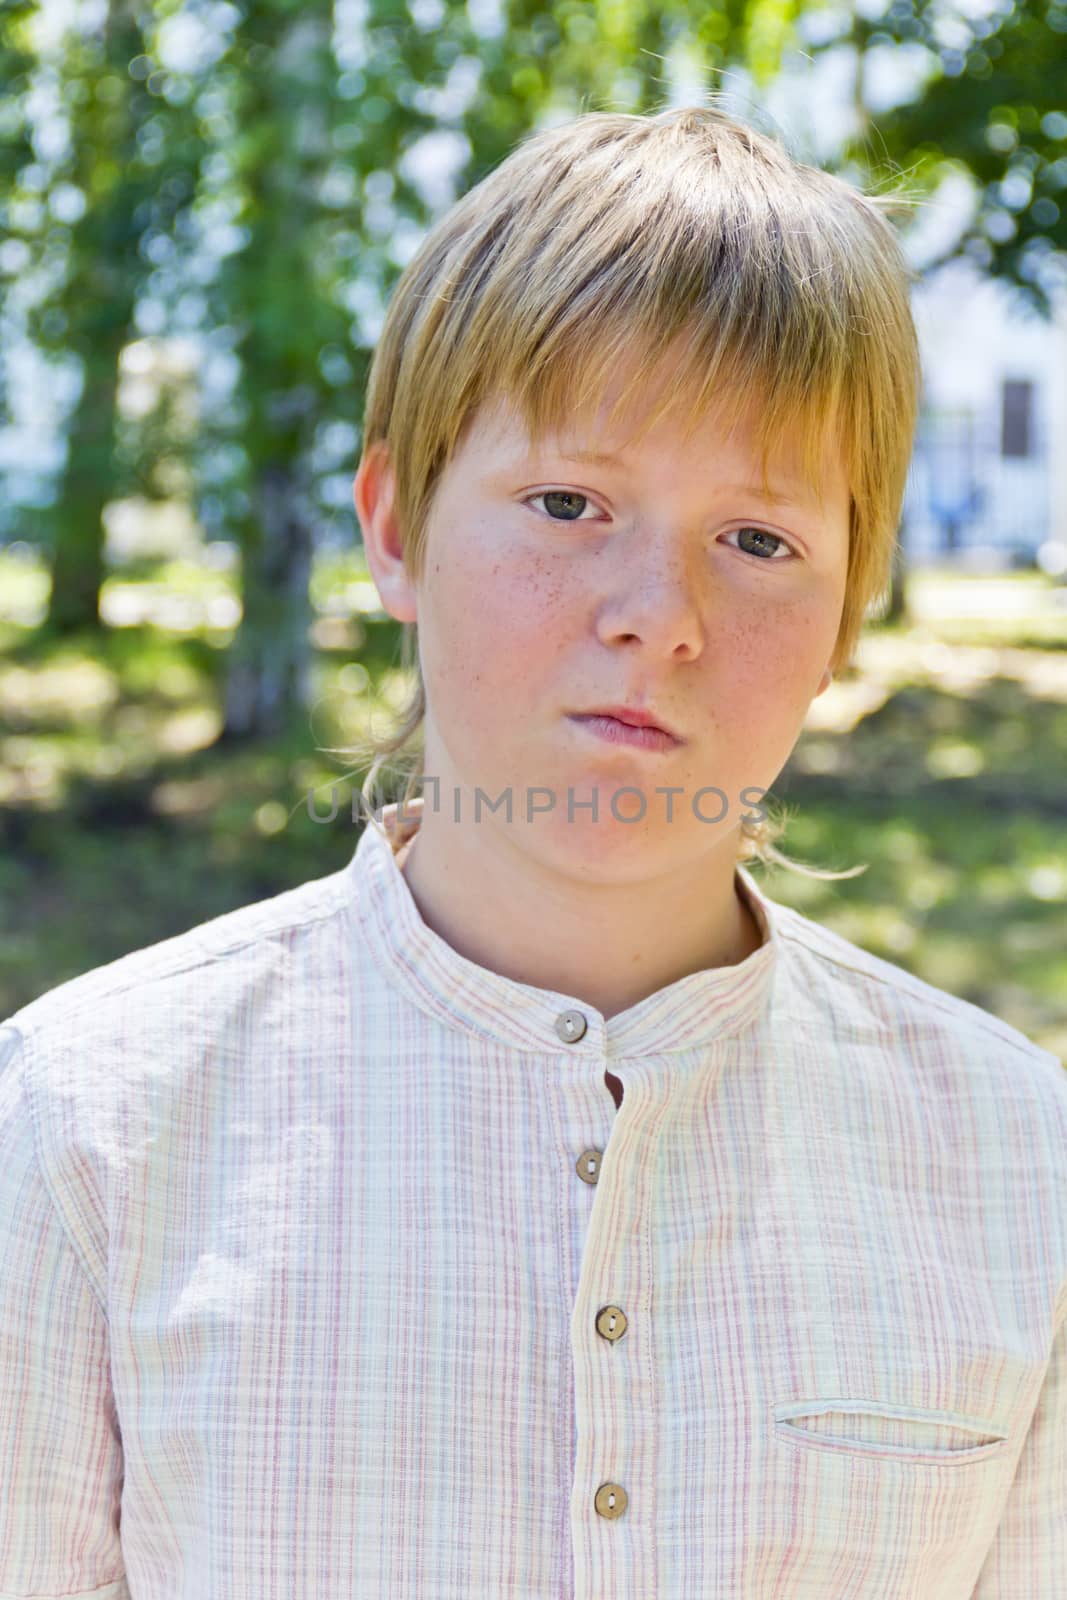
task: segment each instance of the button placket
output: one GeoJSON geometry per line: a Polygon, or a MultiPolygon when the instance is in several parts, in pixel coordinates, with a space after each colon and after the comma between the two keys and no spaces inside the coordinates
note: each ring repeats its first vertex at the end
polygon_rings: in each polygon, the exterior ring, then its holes
{"type": "MultiPolygon", "coordinates": [[[[594,1507],[598,1515],[608,1520],[615,1520],[625,1513],[628,1502],[627,1493],[623,1485],[613,1482],[599,1484],[594,1495],[594,1507]]],[[[628,1321],[622,1308],[616,1305],[605,1305],[596,1313],[595,1326],[598,1336],[613,1345],[627,1332],[628,1321]]],[[[569,1009],[557,1015],[554,1026],[557,1035],[564,1043],[575,1043],[586,1034],[588,1025],[583,1013],[575,1009],[569,1009]]],[[[576,1174],[587,1184],[595,1185],[599,1177],[602,1153],[593,1147],[581,1152],[575,1163],[576,1174]]]]}
{"type": "MultiPolygon", "coordinates": [[[[625,1512],[629,1499],[624,1487],[616,1483],[606,1483],[599,1487],[594,1497],[594,1506],[600,1516],[614,1521],[625,1512]]],[[[628,1324],[625,1314],[618,1305],[606,1305],[598,1311],[595,1321],[596,1331],[600,1337],[612,1343],[621,1339],[626,1332],[628,1324]]]]}

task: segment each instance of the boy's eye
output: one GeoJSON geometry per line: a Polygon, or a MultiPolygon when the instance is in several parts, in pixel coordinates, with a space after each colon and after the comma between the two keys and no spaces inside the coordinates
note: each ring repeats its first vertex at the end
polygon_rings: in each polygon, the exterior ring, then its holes
{"type": "MultiPolygon", "coordinates": [[[[788,559],[792,558],[792,552],[786,541],[780,536],[769,531],[753,526],[745,526],[729,530],[729,534],[754,535],[758,541],[771,541],[776,547],[770,555],[759,554],[757,558],[763,560],[788,559]]],[[[766,550],[766,544],[762,543],[754,550],[742,547],[743,553],[756,556],[758,550],[766,550]]]]}
{"type": "Polygon", "coordinates": [[[575,503],[590,504],[588,497],[573,491],[561,491],[549,490],[527,497],[527,501],[544,500],[547,515],[553,520],[566,521],[580,520],[579,512],[581,508],[575,509],[575,503]]]}
{"type": "MultiPolygon", "coordinates": [[[[585,520],[580,515],[582,506],[591,504],[588,497],[575,491],[549,490],[527,497],[525,503],[541,500],[545,505],[545,513],[554,521],[561,522],[585,520]]],[[[777,534],[754,526],[747,525],[729,531],[729,535],[754,535],[757,542],[755,548],[737,547],[754,559],[765,562],[791,558],[792,553],[787,541],[777,534]],[[775,547],[768,551],[768,542],[775,547]]]]}

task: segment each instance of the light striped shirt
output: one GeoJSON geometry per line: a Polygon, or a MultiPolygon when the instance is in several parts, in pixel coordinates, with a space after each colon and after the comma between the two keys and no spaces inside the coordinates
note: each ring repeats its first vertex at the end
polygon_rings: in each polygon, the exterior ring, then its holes
{"type": "Polygon", "coordinates": [[[218,918],[53,988],[0,1026],[0,1597],[170,1600],[1064,1600],[1067,1589],[1067,1076],[1060,1061],[1001,1020],[906,973],[772,899],[738,867],[764,942],[740,964],[691,973],[608,1020],[578,995],[532,988],[468,961],[423,922],[403,874],[395,807],[389,843],[368,825],[344,869],[218,918]],[[624,1085],[617,1109],[604,1074],[624,1085]]]}

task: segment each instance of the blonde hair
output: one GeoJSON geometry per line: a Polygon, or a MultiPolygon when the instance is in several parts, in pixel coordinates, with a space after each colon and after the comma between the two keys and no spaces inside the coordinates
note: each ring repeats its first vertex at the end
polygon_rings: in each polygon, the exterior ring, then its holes
{"type": "MultiPolygon", "coordinates": [[[[850,662],[868,610],[888,589],[921,392],[920,356],[908,291],[916,275],[884,213],[908,204],[902,192],[866,196],[832,174],[795,160],[778,142],[716,107],[692,106],[645,115],[594,112],[530,135],[433,225],[397,281],[370,369],[363,422],[363,455],[383,444],[395,472],[395,507],[408,574],[422,576],[428,519],[437,482],[482,404],[505,395],[536,442],[596,410],[612,375],[638,357],[610,415],[614,420],[670,342],[681,341],[680,365],[637,437],[676,407],[694,428],[709,410],[734,420],[759,396],[753,421],[765,489],[770,455],[786,432],[797,443],[802,474],[815,492],[825,442],[838,446],[850,488],[850,531],[846,591],[832,665],[836,672],[850,662]]],[[[401,666],[415,677],[415,689],[394,731],[348,747],[372,763],[360,795],[370,811],[378,774],[422,729],[426,705],[413,622],[401,639],[401,666]]],[[[796,863],[774,847],[788,822],[768,809],[765,818],[742,824],[738,855],[815,877],[851,877],[865,866],[837,873],[796,863]]],[[[409,801],[422,777],[421,751],[415,750],[401,799],[409,801]]]]}

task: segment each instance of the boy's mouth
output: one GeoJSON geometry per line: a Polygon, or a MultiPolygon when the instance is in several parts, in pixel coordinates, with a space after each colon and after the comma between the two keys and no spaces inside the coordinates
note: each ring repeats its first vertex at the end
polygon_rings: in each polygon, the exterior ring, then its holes
{"type": "Polygon", "coordinates": [[[619,705],[609,705],[571,714],[577,716],[594,716],[613,719],[632,727],[654,729],[668,735],[677,742],[684,742],[678,734],[660,717],[649,709],[619,705]]]}
{"type": "Polygon", "coordinates": [[[569,720],[587,729],[590,733],[607,742],[642,749],[661,752],[675,749],[683,742],[668,731],[650,722],[640,726],[624,720],[610,713],[569,713],[569,720]]]}

